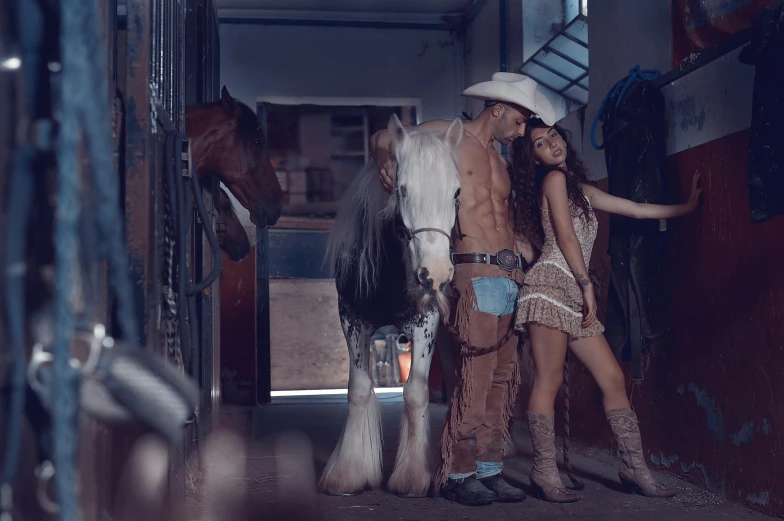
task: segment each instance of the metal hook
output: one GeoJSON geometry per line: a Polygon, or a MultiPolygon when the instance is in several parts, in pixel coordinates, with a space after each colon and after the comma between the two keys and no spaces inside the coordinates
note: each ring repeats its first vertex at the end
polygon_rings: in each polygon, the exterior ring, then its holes
{"type": "MultiPolygon", "coordinates": [[[[103,348],[111,348],[114,344],[114,338],[106,336],[105,325],[98,323],[93,328],[93,333],[90,342],[90,352],[87,359],[84,364],[81,364],[81,371],[84,376],[94,372],[98,364],[103,348]]],[[[72,358],[72,366],[74,362],[79,364],[78,360],[72,358]]],[[[79,369],[79,365],[74,366],[79,369]]]]}
{"type": "Polygon", "coordinates": [[[59,513],[60,509],[59,504],[52,500],[48,495],[47,487],[52,478],[55,474],[55,467],[48,459],[35,469],[35,474],[38,480],[38,484],[36,488],[36,497],[42,509],[48,513],[54,515],[59,513]]]}
{"type": "MultiPolygon", "coordinates": [[[[94,326],[92,333],[87,339],[89,343],[90,349],[87,359],[84,363],[80,362],[77,358],[71,358],[69,364],[72,368],[80,371],[83,376],[93,373],[96,369],[103,349],[113,347],[114,341],[113,337],[106,336],[105,326],[99,323],[94,326]]],[[[44,386],[39,377],[39,369],[45,364],[50,364],[53,360],[53,354],[49,351],[45,349],[42,343],[39,342],[33,345],[33,351],[27,371],[27,376],[28,382],[32,389],[42,396],[46,391],[44,386]]],[[[78,333],[75,335],[84,337],[86,333],[78,333]]]]}
{"type": "Polygon", "coordinates": [[[40,342],[33,345],[33,351],[27,371],[27,377],[30,387],[40,396],[45,396],[46,390],[43,384],[38,377],[38,372],[41,366],[46,363],[51,363],[53,359],[52,353],[45,351],[43,346],[40,342]]]}

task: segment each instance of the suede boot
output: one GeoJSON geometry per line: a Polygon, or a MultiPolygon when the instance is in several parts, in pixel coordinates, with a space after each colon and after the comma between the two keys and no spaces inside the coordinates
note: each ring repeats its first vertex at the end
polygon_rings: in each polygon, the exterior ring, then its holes
{"type": "Polygon", "coordinates": [[[548,502],[561,503],[571,503],[580,500],[581,496],[568,491],[561,480],[557,467],[554,441],[555,437],[553,421],[545,415],[528,411],[527,415],[529,428],[534,451],[534,464],[529,477],[535,496],[548,502]]]}
{"type": "Polygon", "coordinates": [[[641,439],[637,417],[631,409],[618,409],[608,411],[606,415],[612,429],[618,448],[622,453],[622,464],[619,470],[619,477],[627,492],[635,492],[646,497],[667,498],[676,496],[676,490],[665,487],[656,482],[646,464],[641,439]]]}

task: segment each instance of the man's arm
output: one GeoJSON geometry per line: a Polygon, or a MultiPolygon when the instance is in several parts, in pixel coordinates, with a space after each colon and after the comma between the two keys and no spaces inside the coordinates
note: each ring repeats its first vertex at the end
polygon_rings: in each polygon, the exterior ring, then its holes
{"type": "MultiPolygon", "coordinates": [[[[395,182],[396,168],[395,159],[394,155],[390,149],[391,140],[387,128],[375,133],[370,140],[370,152],[371,156],[376,163],[380,171],[380,178],[382,185],[387,193],[391,193],[393,187],[395,182]]],[[[440,120],[432,120],[416,126],[403,126],[408,133],[414,129],[435,132],[446,132],[452,121],[440,120]]]]}

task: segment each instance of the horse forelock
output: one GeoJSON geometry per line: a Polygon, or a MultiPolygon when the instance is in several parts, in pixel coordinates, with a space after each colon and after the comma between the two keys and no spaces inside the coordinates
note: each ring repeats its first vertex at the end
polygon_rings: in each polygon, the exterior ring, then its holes
{"type": "Polygon", "coordinates": [[[410,222],[435,223],[448,215],[454,204],[454,195],[460,184],[456,154],[445,142],[430,132],[415,132],[410,134],[398,156],[399,163],[397,184],[406,188],[406,199],[396,202],[398,211],[410,222]]]}

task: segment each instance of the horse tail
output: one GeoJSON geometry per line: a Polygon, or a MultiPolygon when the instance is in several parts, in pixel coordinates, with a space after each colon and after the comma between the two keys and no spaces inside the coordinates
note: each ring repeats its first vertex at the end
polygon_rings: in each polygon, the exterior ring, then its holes
{"type": "Polygon", "coordinates": [[[383,245],[381,238],[384,221],[388,219],[392,214],[387,207],[394,200],[387,200],[379,179],[379,169],[373,160],[369,160],[349,186],[341,200],[341,204],[327,242],[325,261],[329,263],[338,286],[348,283],[349,287],[354,286],[357,295],[367,296],[376,285],[383,245]]]}

